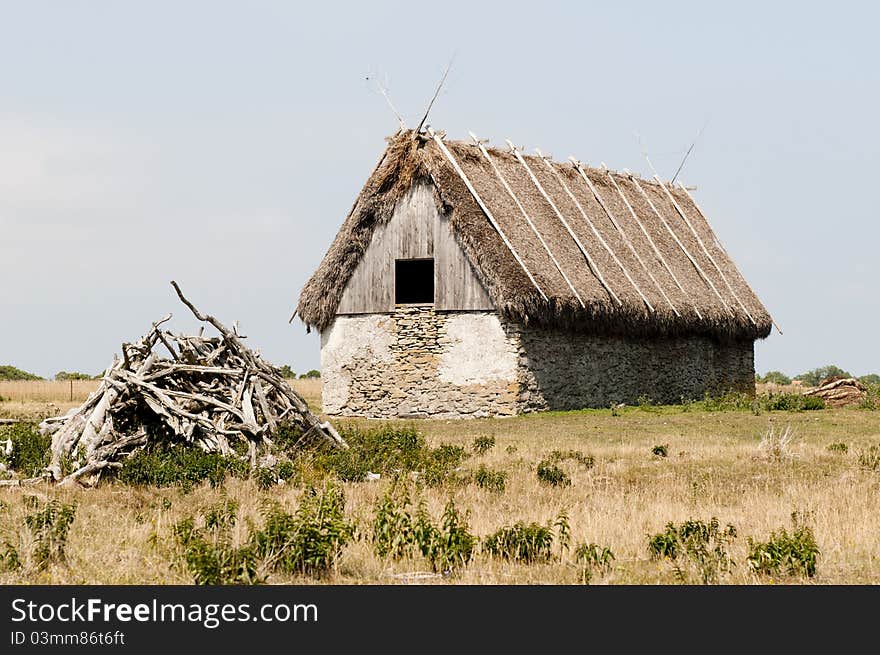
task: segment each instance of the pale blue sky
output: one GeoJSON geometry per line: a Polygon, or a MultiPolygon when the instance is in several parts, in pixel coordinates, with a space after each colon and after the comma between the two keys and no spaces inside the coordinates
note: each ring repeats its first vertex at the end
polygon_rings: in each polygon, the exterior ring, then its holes
{"type": "Polygon", "coordinates": [[[421,3],[153,2],[1,2],[0,19],[0,360],[49,377],[59,370],[101,371],[124,340],[136,339],[164,312],[175,312],[174,329],[193,330],[196,326],[168,283],[175,278],[198,306],[230,324],[235,318],[268,359],[301,371],[319,366],[318,338],[287,322],[302,286],[320,260],[397,122],[365,76],[386,77],[392,97],[411,125],[417,121],[451,53],[457,56],[447,85],[429,121],[458,139],[471,130],[502,145],[505,138],[563,159],[573,153],[586,162],[648,173],[635,134],[640,134],[660,174],[670,177],[702,124],[709,122],[679,179],[698,187],[695,195],[731,254],[785,332],[756,345],[756,367],[794,373],[833,362],[857,374],[880,371],[878,279],[880,230],[875,187],[880,176],[878,11],[866,3],[553,3],[421,3]]]}

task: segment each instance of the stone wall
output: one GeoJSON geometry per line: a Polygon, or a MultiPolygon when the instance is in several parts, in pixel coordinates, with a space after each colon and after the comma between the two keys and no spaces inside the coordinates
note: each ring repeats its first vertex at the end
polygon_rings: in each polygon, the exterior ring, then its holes
{"type": "Polygon", "coordinates": [[[322,396],[323,410],[330,415],[367,416],[377,418],[408,417],[453,418],[516,414],[518,391],[518,350],[494,312],[439,312],[429,305],[404,305],[396,307],[393,313],[338,317],[321,336],[322,396]]]}
{"type": "Polygon", "coordinates": [[[452,418],[511,415],[531,411],[607,406],[618,403],[635,404],[641,397],[663,404],[732,391],[754,392],[753,342],[749,341],[725,344],[703,337],[645,340],[590,336],[558,330],[529,328],[501,321],[495,312],[442,312],[429,305],[403,305],[390,314],[339,316],[321,336],[323,411],[329,414],[381,418],[406,417],[452,418]]]}
{"type": "Polygon", "coordinates": [[[686,399],[702,399],[706,393],[714,396],[733,391],[754,393],[754,353],[752,340],[723,344],[710,338],[697,336],[650,340],[615,337],[599,337],[556,330],[510,327],[509,331],[519,345],[520,387],[518,412],[604,407],[619,403],[634,404],[645,398],[655,403],[671,404],[686,399]]]}

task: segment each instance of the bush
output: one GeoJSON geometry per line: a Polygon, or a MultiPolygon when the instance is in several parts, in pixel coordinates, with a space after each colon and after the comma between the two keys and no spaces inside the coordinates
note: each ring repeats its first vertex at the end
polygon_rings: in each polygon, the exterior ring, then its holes
{"type": "Polygon", "coordinates": [[[526,564],[553,560],[554,526],[557,530],[560,548],[564,550],[568,548],[570,530],[567,516],[560,514],[554,523],[543,525],[534,522],[527,524],[521,520],[510,526],[505,526],[483,539],[483,549],[490,555],[514,562],[526,564]]]}
{"type": "Polygon", "coordinates": [[[495,436],[481,436],[476,438],[475,437],[472,447],[473,451],[477,454],[480,455],[484,454],[490,450],[495,446],[495,436]]]}
{"type": "Polygon", "coordinates": [[[118,480],[129,485],[162,487],[178,486],[188,491],[204,481],[208,481],[212,487],[217,487],[224,481],[227,475],[243,478],[248,476],[249,462],[232,457],[225,457],[218,453],[207,453],[196,447],[179,444],[173,446],[142,450],[124,462],[117,475],[118,480]]]}
{"type": "Polygon", "coordinates": [[[560,468],[549,460],[543,460],[538,464],[536,473],[539,481],[543,484],[554,486],[567,486],[571,485],[571,478],[560,468]]]}
{"type": "Polygon", "coordinates": [[[397,559],[413,555],[418,547],[415,534],[413,518],[409,510],[410,500],[408,493],[397,498],[393,490],[387,493],[377,505],[372,527],[372,540],[377,557],[397,559]]]}
{"type": "MultiPolygon", "coordinates": [[[[28,506],[35,511],[25,517],[25,524],[33,539],[31,554],[32,559],[37,570],[42,570],[52,563],[64,563],[68,534],[76,513],[76,503],[70,504],[60,503],[56,498],[42,504],[36,497],[30,497],[26,499],[28,506]]],[[[7,543],[7,558],[11,546],[7,543]]]]}
{"type": "Polygon", "coordinates": [[[480,488],[499,493],[504,491],[506,485],[507,473],[503,471],[494,471],[488,468],[482,464],[474,474],[474,481],[480,488]]]}
{"type": "Polygon", "coordinates": [[[816,572],[817,561],[820,551],[810,528],[802,524],[797,512],[792,514],[794,530],[790,536],[783,527],[778,533],[772,532],[767,542],[756,542],[752,538],[748,538],[749,552],[747,560],[751,569],[757,573],[766,575],[787,573],[789,575],[799,575],[812,578],[816,572]]]}
{"type": "Polygon", "coordinates": [[[848,452],[848,447],[846,443],[842,442],[836,442],[828,444],[827,449],[829,452],[845,454],[848,452]]]}
{"type": "Polygon", "coordinates": [[[668,444],[662,444],[658,445],[654,445],[651,451],[653,455],[659,457],[664,458],[668,456],[668,444]]]}
{"type": "Polygon", "coordinates": [[[729,524],[722,530],[717,517],[713,517],[707,522],[696,520],[688,520],[677,526],[671,522],[667,524],[664,532],[648,536],[648,550],[652,559],[668,559],[676,563],[674,568],[676,575],[682,583],[686,583],[688,578],[685,566],[696,568],[703,584],[715,583],[722,572],[728,572],[735,565],[728,551],[728,545],[738,536],[735,527],[729,524]]]}
{"type": "Polygon", "coordinates": [[[421,553],[428,561],[434,571],[450,574],[467,565],[472,558],[478,541],[469,531],[467,519],[459,513],[451,499],[447,504],[441,517],[440,527],[435,526],[423,503],[419,506],[413,528],[414,539],[421,553]]]}
{"type": "Polygon", "coordinates": [[[529,524],[520,521],[510,526],[505,526],[485,538],[483,544],[484,550],[491,555],[515,562],[527,564],[552,560],[552,548],[554,537],[552,528],[533,522],[529,524]]]}
{"type": "Polygon", "coordinates": [[[12,447],[7,459],[8,466],[20,475],[26,477],[36,477],[49,464],[51,441],[51,435],[42,435],[33,423],[18,423],[0,428],[0,441],[11,440],[12,447]]]}
{"type": "Polygon", "coordinates": [[[290,366],[285,364],[279,367],[278,371],[283,378],[288,379],[296,379],[296,373],[292,370],[290,366]]]}
{"type": "Polygon", "coordinates": [[[589,469],[593,467],[595,463],[595,461],[593,457],[582,452],[574,450],[569,450],[565,451],[559,450],[554,450],[549,454],[548,459],[552,462],[574,461],[589,469]]]}
{"type": "Polygon", "coordinates": [[[0,365],[0,380],[6,381],[23,380],[42,380],[43,378],[34,374],[22,370],[10,365],[0,365]]]}
{"type": "Polygon", "coordinates": [[[610,548],[600,546],[594,543],[583,543],[576,547],[574,553],[575,561],[581,565],[581,578],[583,583],[586,584],[591,580],[594,572],[598,572],[601,576],[609,571],[615,557],[610,548]]]}
{"type": "Polygon", "coordinates": [[[880,375],[874,373],[870,374],[867,374],[859,377],[858,380],[864,384],[869,387],[880,387],[880,375]]]}
{"type": "Polygon", "coordinates": [[[91,375],[79,372],[74,372],[60,371],[53,377],[57,381],[82,380],[91,380],[94,378],[91,375]]]}
{"type": "Polygon", "coordinates": [[[285,512],[276,504],[267,505],[264,511],[264,525],[262,529],[253,533],[251,540],[255,551],[272,570],[316,576],[324,574],[334,566],[342,550],[354,538],[354,526],[345,519],[345,498],[342,489],[329,483],[320,492],[313,488],[305,493],[294,515],[285,512]]]}
{"type": "Polygon", "coordinates": [[[300,375],[298,379],[317,379],[321,377],[320,371],[312,369],[305,373],[300,375]]]}
{"type": "Polygon", "coordinates": [[[795,376],[794,380],[799,380],[809,386],[817,386],[826,379],[832,377],[842,377],[846,378],[851,377],[850,373],[834,365],[829,365],[820,367],[795,376]]]}
{"type": "Polygon", "coordinates": [[[419,471],[427,484],[433,486],[451,480],[455,468],[468,456],[462,447],[442,444],[436,448],[428,447],[423,436],[411,427],[397,428],[389,426],[371,430],[357,430],[343,431],[342,435],[350,446],[345,450],[338,449],[320,453],[314,458],[313,463],[319,470],[337,475],[342,480],[355,482],[364,480],[368,472],[384,474],[396,474],[419,471]]]}
{"type": "Polygon", "coordinates": [[[780,385],[790,385],[792,381],[790,377],[779,371],[768,371],[763,377],[759,377],[758,381],[764,383],[770,383],[780,385]]]}

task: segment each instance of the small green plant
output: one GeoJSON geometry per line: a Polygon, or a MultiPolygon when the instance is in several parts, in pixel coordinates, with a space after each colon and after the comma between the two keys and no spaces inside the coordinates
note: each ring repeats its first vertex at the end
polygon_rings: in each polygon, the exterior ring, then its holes
{"type": "Polygon", "coordinates": [[[414,553],[417,547],[413,518],[409,511],[410,499],[408,494],[396,494],[392,488],[377,505],[373,521],[372,532],[372,540],[377,555],[381,558],[399,559],[410,556],[414,553]]]}
{"type": "Polygon", "coordinates": [[[514,444],[510,444],[505,448],[505,452],[508,454],[512,454],[511,455],[516,453],[518,449],[517,448],[514,444]]]}
{"type": "Polygon", "coordinates": [[[653,413],[657,413],[661,410],[654,401],[649,397],[645,395],[642,395],[637,398],[637,405],[639,410],[653,413]]]}
{"type": "Polygon", "coordinates": [[[286,460],[277,463],[272,466],[262,466],[256,469],[253,476],[259,488],[265,490],[279,484],[282,484],[296,478],[299,472],[297,465],[293,462],[286,460]]]}
{"type": "Polygon", "coordinates": [[[507,473],[503,471],[494,471],[488,468],[482,464],[474,474],[474,481],[479,488],[498,493],[503,492],[506,485],[507,473]]]}
{"type": "Polygon", "coordinates": [[[779,574],[798,575],[811,578],[816,574],[817,560],[820,552],[811,528],[803,524],[803,517],[796,512],[792,512],[793,531],[790,536],[784,527],[778,533],[774,531],[766,542],[759,542],[748,537],[749,553],[747,560],[749,567],[758,574],[766,575],[779,574]]]}
{"type": "Polygon", "coordinates": [[[268,503],[263,510],[264,524],[262,529],[252,533],[251,542],[256,553],[264,560],[266,569],[315,576],[323,575],[334,567],[342,550],[354,537],[355,527],[345,518],[345,497],[341,488],[329,483],[320,490],[311,488],[305,492],[295,513],[290,515],[275,503],[268,503]]]}
{"type": "Polygon", "coordinates": [[[563,451],[561,450],[555,450],[551,452],[547,458],[549,461],[559,463],[565,461],[574,461],[588,469],[592,468],[595,463],[594,457],[580,451],[572,450],[563,451]]]}
{"type": "Polygon", "coordinates": [[[76,513],[76,504],[70,504],[62,503],[55,499],[42,503],[35,497],[29,497],[26,501],[27,505],[34,511],[25,517],[25,524],[33,539],[31,555],[34,564],[38,571],[46,568],[52,563],[64,563],[68,535],[76,513]]]}
{"type": "Polygon", "coordinates": [[[538,562],[548,561],[553,557],[552,550],[554,537],[552,528],[534,522],[527,524],[521,521],[512,525],[503,527],[485,538],[483,542],[483,549],[492,556],[516,562],[527,564],[538,562]]]}
{"type": "Polygon", "coordinates": [[[44,467],[48,465],[51,442],[51,435],[42,435],[33,423],[19,423],[0,428],[0,441],[11,440],[11,450],[6,459],[8,467],[23,477],[33,477],[39,475],[44,467]]]}
{"type": "Polygon", "coordinates": [[[842,442],[836,442],[828,444],[827,449],[830,452],[835,453],[846,454],[848,451],[848,447],[846,443],[842,442]]]}
{"type": "Polygon", "coordinates": [[[171,530],[182,553],[182,558],[186,568],[192,576],[195,585],[229,585],[256,584],[262,581],[258,571],[259,565],[257,554],[251,544],[236,546],[231,543],[230,531],[235,522],[237,507],[235,503],[227,502],[207,509],[202,516],[204,527],[197,527],[193,517],[186,517],[175,524],[171,530]]]}
{"type": "Polygon", "coordinates": [[[442,514],[439,527],[434,524],[424,503],[420,503],[413,527],[415,541],[421,553],[428,561],[435,572],[441,572],[448,575],[454,573],[468,564],[473,556],[478,539],[470,533],[467,519],[456,508],[454,503],[450,498],[442,514]]]}
{"type": "Polygon", "coordinates": [[[533,522],[527,524],[523,521],[519,521],[509,526],[504,526],[483,539],[483,548],[489,555],[511,561],[526,564],[549,561],[556,558],[553,552],[554,539],[558,542],[561,550],[567,550],[570,542],[570,528],[567,516],[562,512],[555,520],[544,525],[533,522]]]}
{"type": "Polygon", "coordinates": [[[651,451],[653,455],[662,458],[668,457],[668,444],[661,444],[659,445],[654,445],[651,451]]]}
{"type": "Polygon", "coordinates": [[[538,464],[536,473],[539,481],[543,484],[553,486],[567,486],[571,485],[571,479],[567,473],[549,460],[543,460],[538,464]]]}
{"type": "Polygon", "coordinates": [[[588,584],[591,580],[595,572],[603,575],[610,571],[615,556],[610,548],[601,546],[595,543],[584,543],[577,546],[574,551],[574,556],[575,560],[581,567],[581,579],[583,584],[588,584]]]}
{"type": "Polygon", "coordinates": [[[472,445],[472,449],[476,454],[480,455],[484,454],[490,450],[495,446],[495,436],[480,436],[475,438],[472,445]]]}
{"type": "Polygon", "coordinates": [[[716,583],[722,573],[728,572],[735,565],[728,551],[728,547],[737,536],[736,528],[729,524],[722,530],[717,517],[713,517],[707,522],[696,520],[688,520],[678,525],[668,522],[664,532],[648,536],[648,551],[653,559],[667,559],[673,561],[676,576],[682,584],[688,581],[687,567],[695,568],[703,584],[716,583]]]}
{"type": "Polygon", "coordinates": [[[610,406],[610,414],[614,417],[618,417],[622,415],[625,405],[621,403],[612,403],[610,406]]]}
{"type": "Polygon", "coordinates": [[[880,470],[880,445],[872,445],[859,453],[858,460],[860,467],[872,471],[880,470]]]}
{"type": "Polygon", "coordinates": [[[180,444],[169,447],[142,450],[124,462],[117,475],[118,480],[124,483],[137,486],[153,486],[158,487],[177,486],[188,492],[201,482],[208,481],[213,488],[219,486],[228,475],[244,478],[248,473],[249,466],[246,461],[233,457],[226,457],[218,453],[208,453],[199,449],[180,444]]]}

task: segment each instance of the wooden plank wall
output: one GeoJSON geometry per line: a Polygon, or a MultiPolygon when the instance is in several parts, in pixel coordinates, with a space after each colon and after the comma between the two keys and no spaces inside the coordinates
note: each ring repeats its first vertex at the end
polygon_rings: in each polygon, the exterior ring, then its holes
{"type": "Polygon", "coordinates": [[[400,202],[388,224],[377,227],[372,241],[347,285],[336,314],[385,313],[394,310],[394,263],[396,259],[435,258],[435,307],[439,310],[493,310],[493,304],[451,231],[448,219],[439,213],[435,204],[431,187],[427,185],[418,185],[400,202]]]}

